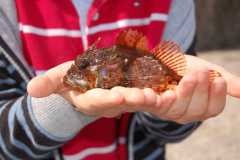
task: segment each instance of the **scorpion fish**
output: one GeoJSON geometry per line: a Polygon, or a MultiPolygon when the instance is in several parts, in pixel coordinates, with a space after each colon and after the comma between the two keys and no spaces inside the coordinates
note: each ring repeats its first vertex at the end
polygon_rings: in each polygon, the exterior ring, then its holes
{"type": "MultiPolygon", "coordinates": [[[[184,55],[181,51],[179,46],[175,43],[170,41],[162,41],[157,46],[150,50],[148,49],[146,36],[136,30],[129,29],[121,32],[117,37],[115,44],[108,48],[96,48],[97,41],[88,49],[82,54],[77,57],[65,76],[63,80],[64,84],[69,88],[83,93],[90,89],[97,88],[110,89],[116,86],[143,88],[152,88],[156,93],[161,93],[169,89],[174,89],[184,75],[184,72],[186,68],[186,60],[184,55]]],[[[217,76],[214,72],[212,75],[217,76]]]]}

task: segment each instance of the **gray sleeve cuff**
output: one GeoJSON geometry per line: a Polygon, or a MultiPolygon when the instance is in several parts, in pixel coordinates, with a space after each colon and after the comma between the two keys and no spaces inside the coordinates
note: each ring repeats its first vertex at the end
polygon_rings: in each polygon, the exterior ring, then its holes
{"type": "Polygon", "coordinates": [[[42,98],[37,98],[31,97],[31,104],[32,104],[31,108],[33,116],[38,126],[44,130],[52,136],[54,137],[58,137],[60,139],[67,139],[71,138],[76,135],[79,131],[87,125],[96,120],[96,118],[87,116],[79,112],[74,110],[73,106],[61,96],[56,94],[55,94],[50,95],[50,96],[42,98]]]}

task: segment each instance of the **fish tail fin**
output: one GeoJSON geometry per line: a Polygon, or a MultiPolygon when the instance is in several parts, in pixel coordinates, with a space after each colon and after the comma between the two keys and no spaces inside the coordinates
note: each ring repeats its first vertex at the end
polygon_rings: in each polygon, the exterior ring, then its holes
{"type": "Polygon", "coordinates": [[[186,60],[184,55],[181,51],[180,47],[175,43],[170,41],[162,41],[162,42],[152,49],[151,53],[159,60],[171,70],[179,76],[184,76],[186,69],[186,60]]]}

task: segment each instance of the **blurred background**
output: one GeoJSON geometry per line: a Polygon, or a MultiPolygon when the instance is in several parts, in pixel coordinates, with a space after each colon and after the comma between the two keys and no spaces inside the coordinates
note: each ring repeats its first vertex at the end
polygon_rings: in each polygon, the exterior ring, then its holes
{"type": "MultiPolygon", "coordinates": [[[[200,57],[212,62],[223,66],[230,71],[240,76],[240,0],[196,0],[197,14],[197,45],[197,50],[200,57]]],[[[167,154],[167,160],[240,160],[240,100],[229,96],[227,100],[226,108],[222,114],[203,123],[201,127],[187,139],[181,143],[168,145],[167,154]]]]}
{"type": "Polygon", "coordinates": [[[196,0],[197,19],[198,33],[197,40],[198,38],[198,43],[197,47],[198,51],[212,50],[221,49],[240,49],[240,0],[196,0]]]}

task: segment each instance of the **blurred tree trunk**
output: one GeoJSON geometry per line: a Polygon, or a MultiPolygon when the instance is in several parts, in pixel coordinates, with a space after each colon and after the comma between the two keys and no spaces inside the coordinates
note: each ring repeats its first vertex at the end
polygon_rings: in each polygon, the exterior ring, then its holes
{"type": "Polygon", "coordinates": [[[198,41],[197,48],[200,52],[202,50],[225,49],[231,49],[240,48],[240,0],[196,0],[197,13],[198,41]]]}

